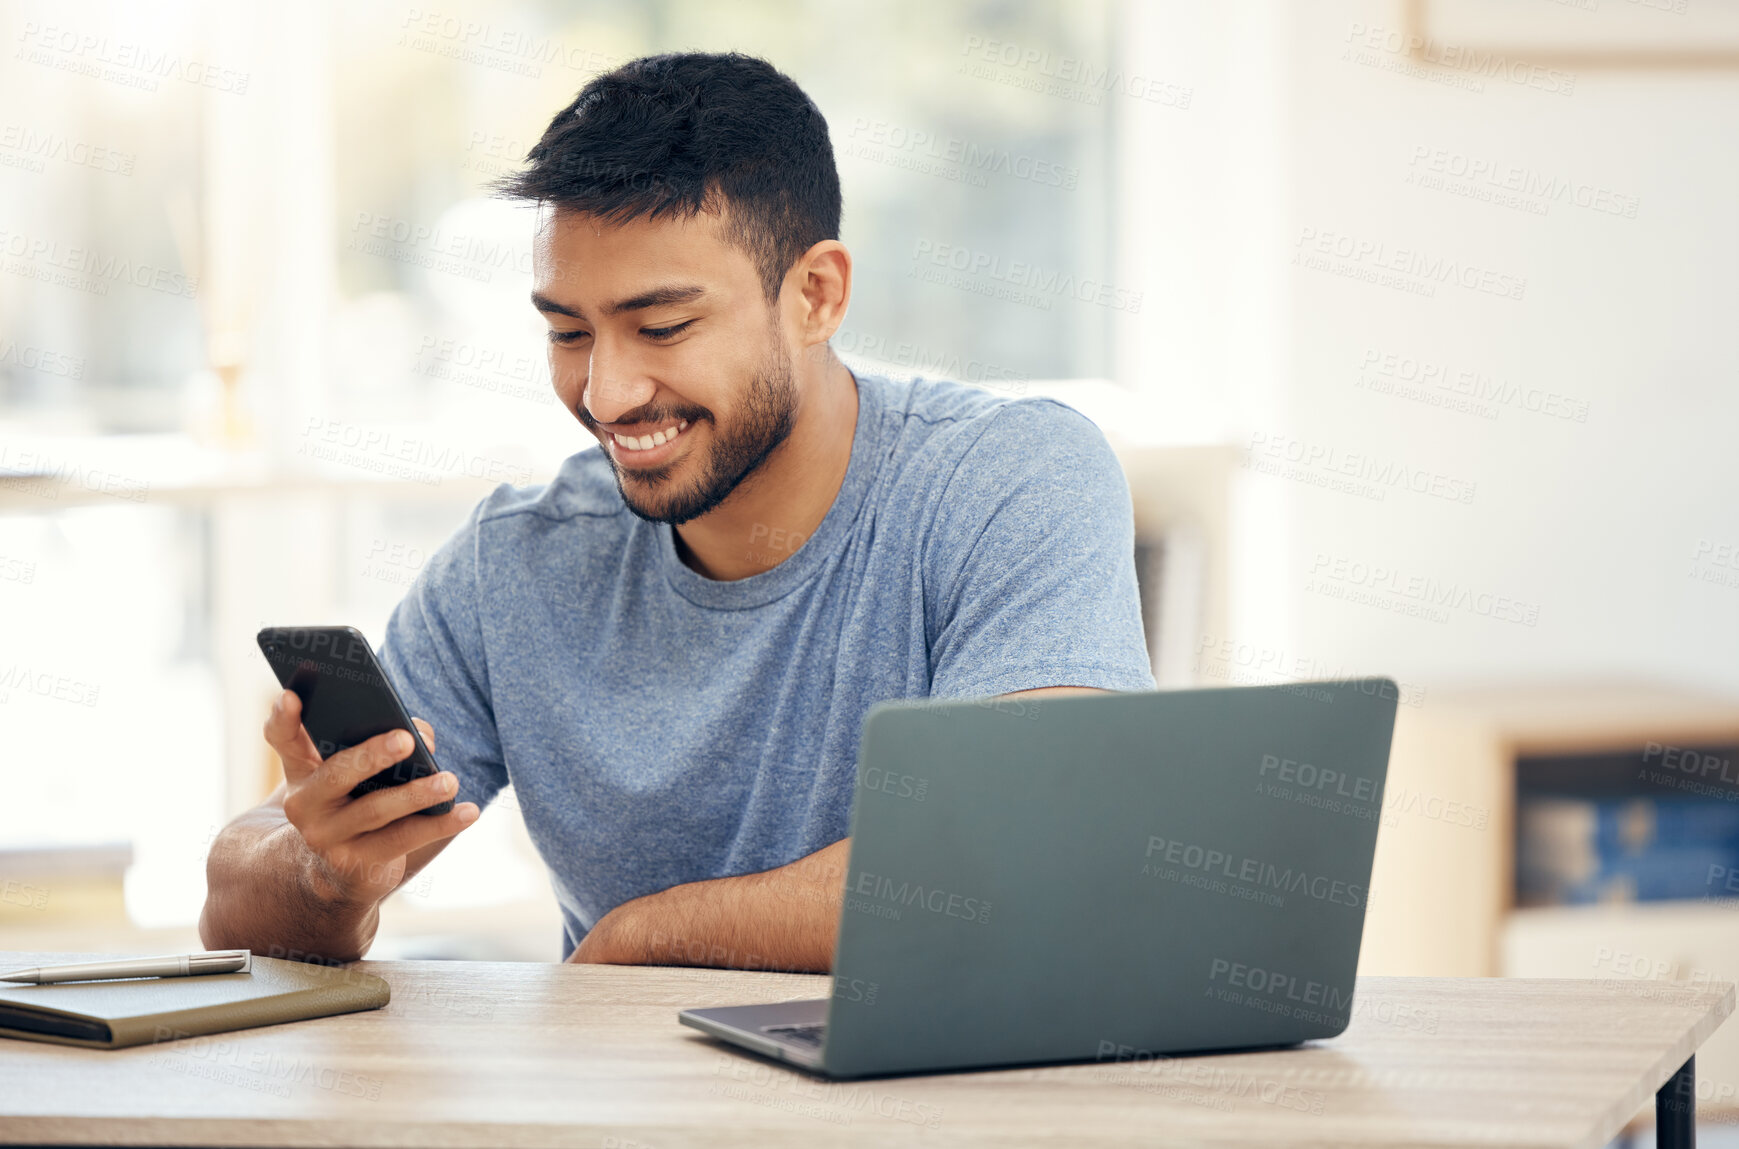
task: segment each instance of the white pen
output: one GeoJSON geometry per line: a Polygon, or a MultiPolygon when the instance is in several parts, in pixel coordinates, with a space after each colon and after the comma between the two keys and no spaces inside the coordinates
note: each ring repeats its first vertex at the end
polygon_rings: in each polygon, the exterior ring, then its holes
{"type": "Polygon", "coordinates": [[[170,977],[251,971],[251,951],[243,949],[150,957],[104,962],[85,963],[24,969],[0,976],[0,982],[18,982],[32,984],[45,984],[74,981],[149,977],[170,977]]]}

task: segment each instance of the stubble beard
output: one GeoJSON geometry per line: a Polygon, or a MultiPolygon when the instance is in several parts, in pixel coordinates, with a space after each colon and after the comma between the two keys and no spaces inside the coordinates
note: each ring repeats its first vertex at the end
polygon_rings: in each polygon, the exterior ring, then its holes
{"type": "Polygon", "coordinates": [[[753,376],[739,414],[728,427],[721,427],[710,414],[704,417],[714,432],[701,475],[678,489],[671,476],[679,466],[695,466],[693,457],[676,460],[662,467],[627,473],[611,459],[619,491],[630,511],[647,522],[681,525],[714,510],[788,438],[795,424],[797,393],[792,363],[777,339],[772,339],[767,357],[753,376]]]}

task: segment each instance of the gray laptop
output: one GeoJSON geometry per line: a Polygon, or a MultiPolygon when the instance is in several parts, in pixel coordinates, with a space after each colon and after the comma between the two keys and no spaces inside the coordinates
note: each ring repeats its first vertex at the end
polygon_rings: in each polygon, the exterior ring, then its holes
{"type": "Polygon", "coordinates": [[[877,704],[867,717],[860,749],[849,868],[829,999],[682,1011],[680,1022],[760,1054],[835,1078],[1279,1046],[1338,1035],[1348,1023],[1397,699],[1393,680],[1374,678],[1258,687],[1073,696],[877,704]]]}

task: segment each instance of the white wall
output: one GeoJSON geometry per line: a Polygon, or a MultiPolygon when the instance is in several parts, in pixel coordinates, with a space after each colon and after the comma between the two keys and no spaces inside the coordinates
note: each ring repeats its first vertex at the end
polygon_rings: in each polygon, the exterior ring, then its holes
{"type": "MultiPolygon", "coordinates": [[[[1234,637],[1331,671],[1382,671],[1430,687],[1494,680],[1647,676],[1739,693],[1739,568],[1692,562],[1703,544],[1739,550],[1739,338],[1739,69],[1633,70],[1545,64],[1516,81],[1444,69],[1427,79],[1401,74],[1407,57],[1354,30],[1402,28],[1402,4],[1385,1],[1299,5],[1243,0],[1213,9],[1182,1],[1134,7],[1153,43],[1186,33],[1216,47],[1192,60],[1197,93],[1192,109],[1141,134],[1123,203],[1136,251],[1166,306],[1122,332],[1123,380],[1176,401],[1281,473],[1245,473],[1246,525],[1234,590],[1234,637]],[[1373,352],[1440,366],[1448,380],[1470,372],[1515,395],[1484,416],[1427,402],[1457,398],[1453,388],[1426,382],[1416,398],[1362,387],[1373,352]],[[1440,150],[1446,166],[1479,163],[1545,187],[1526,210],[1411,182],[1440,150]],[[1425,583],[1471,592],[1465,604],[1402,614],[1425,583]],[[1498,293],[1432,278],[1430,260],[1482,269],[1498,293]],[[1416,493],[1383,477],[1403,472],[1439,493],[1416,493]],[[1399,287],[1361,279],[1400,262],[1399,287]],[[1547,393],[1571,418],[1526,409],[1547,393]],[[1329,488],[1344,465],[1367,490],[1329,488]],[[1537,619],[1531,626],[1478,612],[1493,607],[1537,619]],[[1395,572],[1378,588],[1353,563],[1395,572]],[[1346,598],[1354,590],[1374,591],[1378,606],[1346,598]],[[1293,265],[1306,252],[1327,265],[1293,265]]],[[[1705,29],[1730,30],[1739,5],[1708,0],[1680,15],[1621,0],[1594,0],[1596,9],[1532,0],[1472,12],[1463,0],[1436,0],[1433,21],[1468,42],[1523,34],[1542,58],[1561,29],[1565,44],[1619,43],[1709,44],[1705,29]]]]}

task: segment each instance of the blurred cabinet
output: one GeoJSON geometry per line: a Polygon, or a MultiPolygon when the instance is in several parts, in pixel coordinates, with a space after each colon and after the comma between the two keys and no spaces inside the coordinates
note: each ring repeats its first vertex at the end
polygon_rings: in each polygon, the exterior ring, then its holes
{"type": "MultiPolygon", "coordinates": [[[[1398,713],[1359,973],[1419,976],[1603,976],[1601,946],[1642,945],[1653,922],[1701,920],[1713,928],[1738,918],[1730,901],[1714,900],[1518,910],[1515,895],[1517,767],[1566,770],[1587,763],[1590,787],[1611,786],[1612,764],[1626,764],[1637,792],[1667,797],[1683,792],[1664,784],[1670,773],[1637,778],[1647,755],[1660,763],[1667,748],[1739,746],[1739,701],[1654,683],[1594,683],[1432,693],[1429,701],[1398,713]],[[1610,942],[1587,941],[1587,922],[1613,933],[1610,942]]],[[[1686,979],[1697,961],[1686,962],[1669,932],[1645,950],[1649,963],[1686,979]]]]}
{"type": "Polygon", "coordinates": [[[1233,480],[1241,455],[1235,448],[1220,445],[1140,447],[1118,445],[1117,452],[1130,487],[1136,540],[1136,561],[1143,616],[1155,680],[1160,689],[1198,685],[1198,657],[1204,636],[1227,633],[1233,480]]]}

